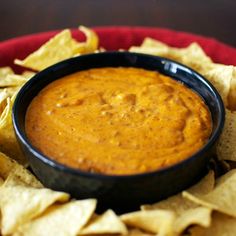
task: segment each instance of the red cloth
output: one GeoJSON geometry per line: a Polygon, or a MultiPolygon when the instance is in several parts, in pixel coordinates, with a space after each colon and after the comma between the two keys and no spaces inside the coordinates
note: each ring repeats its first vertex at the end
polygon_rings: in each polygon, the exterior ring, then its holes
{"type": "MultiPolygon", "coordinates": [[[[204,37],[192,34],[165,29],[142,27],[98,27],[94,30],[98,33],[100,40],[100,45],[108,50],[116,50],[121,48],[126,49],[133,45],[140,45],[144,38],[148,36],[166,43],[172,46],[181,47],[186,47],[192,42],[198,42],[203,48],[206,53],[216,62],[226,64],[236,65],[236,49],[211,38],[204,37]]],[[[0,66],[4,66],[8,65],[12,67],[17,71],[20,71],[19,67],[13,65],[13,60],[16,58],[22,59],[35,50],[55,34],[59,31],[48,32],[25,36],[5,41],[0,43],[0,66]]],[[[73,29],[73,36],[80,41],[85,39],[83,34],[77,30],[73,29]]]]}

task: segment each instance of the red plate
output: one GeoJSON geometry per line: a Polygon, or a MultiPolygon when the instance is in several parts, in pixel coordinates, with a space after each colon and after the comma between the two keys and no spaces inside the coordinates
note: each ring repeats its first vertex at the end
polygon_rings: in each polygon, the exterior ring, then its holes
{"type": "MultiPolygon", "coordinates": [[[[198,42],[202,46],[205,51],[213,60],[215,62],[226,64],[236,65],[236,49],[211,38],[208,38],[192,34],[165,29],[141,27],[98,27],[94,30],[98,33],[100,40],[100,45],[108,50],[116,50],[121,48],[126,49],[133,45],[140,45],[144,38],[148,36],[159,40],[176,47],[186,47],[192,42],[198,42]]],[[[35,50],[55,34],[59,31],[52,31],[50,32],[40,33],[32,35],[29,35],[5,41],[0,44],[0,66],[5,66],[7,65],[13,67],[17,71],[19,71],[19,67],[13,65],[13,60],[16,58],[22,59],[35,50]]],[[[76,29],[73,29],[73,36],[79,40],[84,40],[84,35],[76,29]]]]}

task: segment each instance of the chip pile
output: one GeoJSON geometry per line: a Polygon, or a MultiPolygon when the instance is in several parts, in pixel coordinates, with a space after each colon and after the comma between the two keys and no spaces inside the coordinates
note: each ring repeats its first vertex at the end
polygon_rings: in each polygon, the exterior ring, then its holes
{"type": "Polygon", "coordinates": [[[131,47],[128,51],[163,56],[178,61],[194,69],[204,76],[216,87],[224,102],[226,109],[226,121],[223,133],[217,145],[217,159],[212,161],[214,169],[209,167],[209,172],[200,182],[188,189],[164,200],[151,205],[143,205],[139,211],[128,213],[118,216],[110,208],[99,216],[95,213],[97,201],[93,199],[80,200],[72,199],[69,194],[48,189],[43,186],[30,171],[26,170],[27,162],[20,150],[14,135],[11,119],[11,109],[16,95],[23,84],[36,73],[30,70],[39,71],[53,64],[68,58],[88,53],[102,51],[99,47],[99,39],[95,32],[81,25],[79,29],[86,35],[86,42],[78,42],[72,38],[70,30],[64,30],[52,38],[38,49],[23,60],[16,59],[15,63],[29,69],[20,75],[14,74],[11,68],[7,67],[0,68],[0,212],[0,225],[1,235],[22,235],[26,236],[57,235],[69,236],[80,235],[115,235],[146,236],[150,235],[167,236],[187,235],[196,236],[209,236],[236,235],[236,168],[236,144],[236,67],[214,63],[197,43],[192,43],[186,48],[174,48],[151,38],[146,38],[140,47],[131,47]]]}

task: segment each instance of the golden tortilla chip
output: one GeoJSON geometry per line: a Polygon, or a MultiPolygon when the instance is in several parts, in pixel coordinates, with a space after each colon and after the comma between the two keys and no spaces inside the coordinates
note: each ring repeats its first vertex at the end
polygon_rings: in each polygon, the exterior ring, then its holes
{"type": "Polygon", "coordinates": [[[201,69],[197,70],[206,78],[210,81],[217,90],[221,96],[225,106],[228,106],[228,99],[230,92],[231,87],[231,83],[233,75],[234,67],[225,65],[211,63],[204,67],[204,65],[201,69]]]}
{"type": "MultiPolygon", "coordinates": [[[[199,205],[192,202],[184,198],[180,192],[179,194],[175,195],[157,203],[150,205],[145,205],[141,206],[141,210],[151,210],[156,209],[169,210],[175,213],[177,217],[174,223],[174,230],[176,233],[180,233],[193,224],[198,224],[206,227],[209,226],[211,218],[211,209],[203,207],[199,207],[199,205]]],[[[202,180],[188,190],[190,192],[196,194],[205,194],[213,190],[215,181],[214,176],[214,172],[210,171],[202,180]]]]}
{"type": "Polygon", "coordinates": [[[211,223],[211,219],[212,209],[205,207],[196,207],[194,208],[190,208],[184,212],[177,218],[176,219],[174,223],[174,231],[178,234],[182,233],[185,230],[190,226],[193,225],[199,225],[203,227],[209,227],[211,223]]]}
{"type": "Polygon", "coordinates": [[[2,79],[4,79],[7,75],[14,74],[13,69],[12,71],[11,67],[0,67],[0,81],[1,83],[2,79]]]}
{"type": "Polygon", "coordinates": [[[11,234],[15,232],[17,228],[23,224],[28,222],[32,219],[39,215],[43,212],[51,205],[56,202],[64,202],[69,199],[69,195],[65,193],[53,191],[49,189],[43,188],[34,188],[28,186],[17,177],[11,179],[10,183],[6,180],[4,184],[0,187],[0,206],[2,217],[1,224],[2,222],[2,234],[11,234]],[[12,183],[14,180],[14,184],[12,183]]]}
{"type": "Polygon", "coordinates": [[[145,211],[138,211],[125,214],[120,216],[122,221],[127,225],[133,227],[140,228],[138,229],[144,230],[151,233],[155,233],[159,235],[163,235],[167,236],[172,235],[174,234],[173,229],[174,231],[173,226],[175,218],[175,214],[171,211],[163,210],[149,210],[145,211]]]}
{"type": "Polygon", "coordinates": [[[35,74],[36,76],[36,73],[31,71],[26,71],[28,70],[25,71],[20,75],[28,79],[32,78],[35,74]]]}
{"type": "Polygon", "coordinates": [[[229,95],[228,97],[228,101],[229,107],[230,109],[235,111],[236,109],[236,67],[234,66],[231,82],[229,95]]]}
{"type": "Polygon", "coordinates": [[[28,78],[25,77],[21,75],[14,74],[10,74],[8,75],[4,78],[5,79],[0,80],[0,87],[11,87],[18,86],[22,85],[28,81],[28,78]]]}
{"type": "Polygon", "coordinates": [[[233,112],[226,109],[225,123],[223,131],[221,136],[217,144],[217,157],[221,160],[225,160],[236,161],[236,136],[236,112],[233,112]]]}
{"type": "MultiPolygon", "coordinates": [[[[85,34],[86,38],[86,41],[82,43],[80,43],[80,50],[77,51],[77,56],[78,55],[79,55],[78,53],[83,54],[88,53],[92,53],[98,50],[99,43],[99,39],[96,33],[92,30],[86,27],[82,26],[80,26],[79,29],[81,31],[85,34]]],[[[75,54],[74,56],[76,56],[75,54]]]]}
{"type": "Polygon", "coordinates": [[[120,234],[124,235],[127,234],[127,229],[125,225],[124,224],[115,213],[111,210],[107,210],[106,212],[99,216],[95,216],[79,233],[79,235],[84,235],[103,234],[120,234]]]}
{"type": "Polygon", "coordinates": [[[191,235],[192,236],[235,236],[236,234],[236,218],[230,217],[226,215],[219,213],[217,213],[217,212],[213,214],[213,220],[211,226],[208,228],[204,228],[197,226],[190,229],[191,235]]]}
{"type": "Polygon", "coordinates": [[[142,231],[138,229],[132,228],[133,229],[129,229],[128,234],[128,236],[154,236],[154,234],[150,234],[142,231]]]}
{"type": "Polygon", "coordinates": [[[44,236],[54,235],[63,236],[61,235],[72,236],[76,236],[80,231],[84,225],[88,222],[95,210],[96,204],[96,199],[88,199],[86,200],[74,201],[61,205],[56,205],[52,206],[45,211],[42,215],[35,219],[20,227],[18,231],[15,235],[39,236],[46,235],[44,236]]]}
{"type": "Polygon", "coordinates": [[[72,37],[70,30],[66,29],[56,35],[43,45],[36,51],[31,54],[23,60],[15,59],[15,64],[23,66],[38,71],[40,71],[56,63],[80,54],[93,52],[97,49],[98,45],[98,37],[94,32],[87,28],[81,26],[80,28],[86,35],[88,37],[86,42],[79,43],[74,39],[72,37]]]}
{"type": "Polygon", "coordinates": [[[3,179],[7,179],[9,185],[12,181],[11,181],[13,178],[13,183],[14,183],[14,177],[17,177],[23,182],[27,185],[37,188],[43,187],[42,185],[33,174],[21,165],[19,164],[14,160],[8,157],[4,154],[0,152],[0,167],[1,165],[0,171],[0,175],[3,179]]]}
{"type": "Polygon", "coordinates": [[[236,217],[236,203],[235,199],[236,193],[236,189],[235,185],[236,181],[236,171],[235,169],[226,173],[226,174],[219,178],[214,189],[210,192],[206,194],[194,194],[184,190],[183,195],[184,197],[198,204],[215,210],[221,212],[230,216],[236,217]]]}
{"type": "Polygon", "coordinates": [[[4,182],[4,181],[0,176],[0,187],[4,182]]]}
{"type": "Polygon", "coordinates": [[[212,61],[205,53],[199,44],[195,43],[191,43],[188,47],[184,48],[179,48],[171,47],[164,43],[150,38],[145,38],[141,46],[139,47],[134,47],[134,46],[129,49],[129,51],[134,52],[150,54],[158,56],[166,57],[170,59],[175,60],[192,67],[196,69],[197,68],[202,67],[201,63],[211,63],[212,61]]]}
{"type": "Polygon", "coordinates": [[[12,111],[12,107],[15,97],[14,95],[11,99],[7,97],[7,104],[5,108],[0,117],[0,151],[6,154],[17,161],[22,164],[26,164],[28,162],[27,161],[20,148],[15,136],[11,118],[12,111]]]}

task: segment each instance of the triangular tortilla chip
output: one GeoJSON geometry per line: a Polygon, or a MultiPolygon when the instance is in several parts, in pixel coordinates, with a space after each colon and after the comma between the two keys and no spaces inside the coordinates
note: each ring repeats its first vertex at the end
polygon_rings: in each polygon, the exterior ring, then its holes
{"type": "Polygon", "coordinates": [[[190,229],[191,236],[235,236],[236,234],[236,218],[230,217],[226,215],[219,213],[218,214],[217,212],[213,214],[213,220],[211,226],[208,228],[204,228],[197,226],[190,229]]]}
{"type": "Polygon", "coordinates": [[[14,74],[10,74],[8,75],[4,78],[5,79],[0,80],[0,87],[11,87],[23,85],[25,83],[30,79],[25,77],[25,76],[14,74]]]}
{"type": "Polygon", "coordinates": [[[39,217],[31,221],[19,228],[19,232],[14,235],[37,236],[54,236],[52,235],[59,236],[77,236],[81,229],[89,220],[95,210],[96,204],[96,199],[88,199],[86,200],[74,201],[61,205],[56,205],[52,206],[48,209],[39,217]]]}
{"type": "Polygon", "coordinates": [[[175,216],[173,212],[165,210],[149,210],[145,211],[138,211],[125,214],[120,216],[122,221],[127,225],[129,226],[138,228],[146,231],[151,233],[155,233],[159,235],[164,235],[166,236],[173,235],[173,226],[175,218],[175,216]]]}
{"type": "Polygon", "coordinates": [[[236,181],[236,171],[235,169],[226,173],[226,174],[219,178],[213,191],[210,192],[206,194],[194,194],[184,190],[183,195],[184,197],[198,204],[215,210],[221,212],[230,216],[236,217],[236,203],[235,199],[236,193],[236,189],[235,185],[236,181]]]}
{"type": "Polygon", "coordinates": [[[0,167],[1,165],[0,171],[0,175],[3,179],[7,179],[9,182],[12,178],[17,177],[21,180],[21,181],[30,186],[38,188],[43,187],[42,185],[37,179],[34,175],[21,165],[19,164],[14,160],[8,157],[4,154],[0,152],[0,167]]]}
{"type": "MultiPolygon", "coordinates": [[[[184,198],[180,192],[179,194],[175,195],[157,203],[150,205],[145,205],[141,206],[141,210],[151,210],[156,209],[169,210],[175,213],[177,217],[174,223],[174,230],[176,233],[180,233],[188,227],[193,224],[198,224],[206,227],[210,225],[211,217],[211,209],[203,207],[199,207],[199,205],[192,202],[184,198]]],[[[213,190],[215,181],[214,176],[214,172],[210,171],[202,180],[188,190],[189,192],[197,194],[198,193],[205,194],[213,190]]]]}
{"type": "Polygon", "coordinates": [[[46,209],[55,202],[64,202],[69,199],[69,195],[65,193],[53,191],[49,189],[44,188],[40,188],[40,189],[27,186],[23,181],[16,177],[10,181],[10,183],[6,180],[4,184],[0,188],[0,207],[2,215],[2,234],[12,234],[18,227],[39,215],[46,209]],[[14,180],[14,184],[12,183],[14,180]]]}
{"type": "Polygon", "coordinates": [[[80,43],[73,39],[71,33],[69,29],[64,30],[56,35],[43,45],[36,51],[31,54],[23,60],[16,59],[13,63],[38,71],[40,71],[56,63],[69,58],[86,53],[90,53],[95,51],[98,46],[98,38],[95,32],[85,27],[81,26],[80,29],[84,32],[87,37],[86,42],[80,43]]]}
{"type": "Polygon", "coordinates": [[[15,135],[12,123],[12,108],[15,97],[14,95],[11,99],[7,97],[7,104],[3,112],[0,117],[0,151],[4,153],[18,161],[18,162],[22,164],[26,164],[28,162],[25,157],[20,148],[16,138],[15,135]]]}
{"type": "Polygon", "coordinates": [[[221,160],[225,160],[236,161],[236,116],[236,112],[232,112],[226,109],[225,123],[223,131],[217,144],[217,149],[216,147],[217,153],[217,157],[221,160]]]}
{"type": "Polygon", "coordinates": [[[236,109],[236,68],[234,65],[233,72],[231,82],[229,95],[228,97],[228,101],[229,107],[230,109],[235,111],[236,109]]]}
{"type": "Polygon", "coordinates": [[[121,235],[127,234],[127,230],[125,225],[124,224],[115,213],[111,210],[107,210],[105,213],[99,216],[95,216],[81,231],[79,234],[79,235],[83,235],[102,234],[123,234],[121,235]]]}
{"type": "Polygon", "coordinates": [[[13,69],[12,71],[11,67],[0,67],[0,84],[3,78],[4,79],[7,75],[12,74],[14,74],[13,69]]]}

